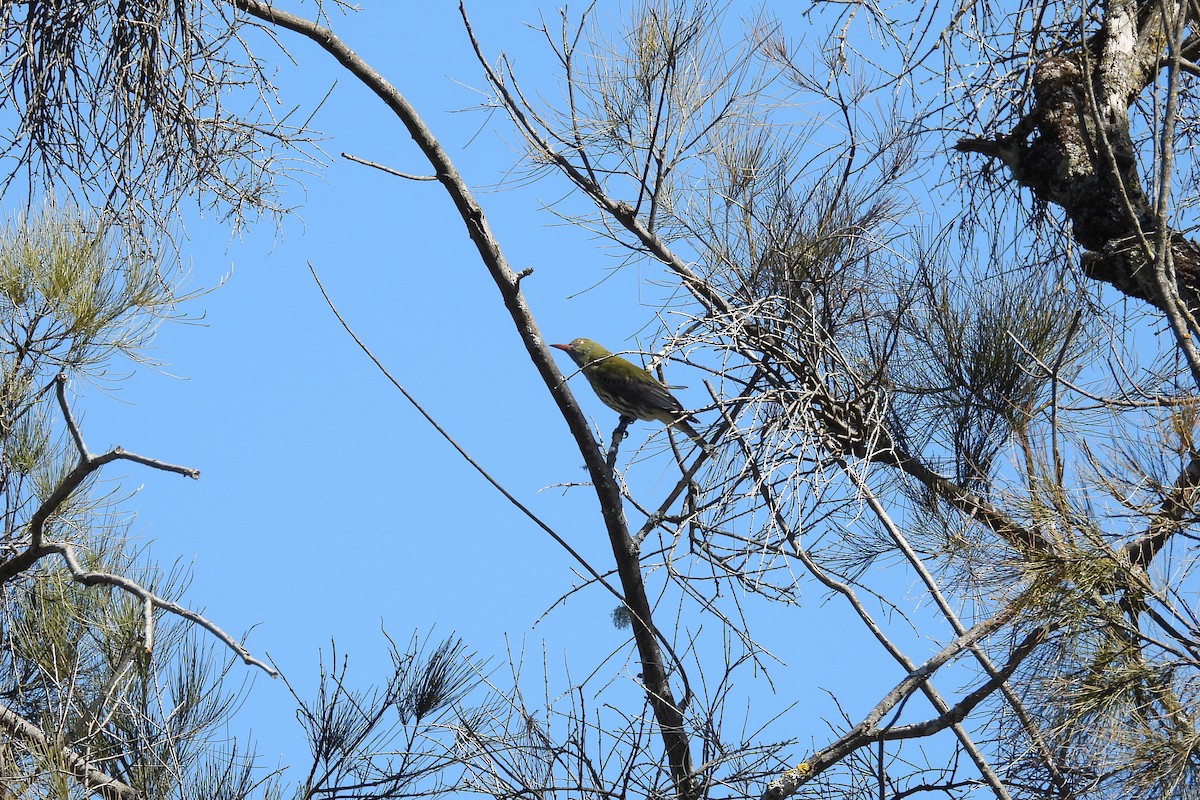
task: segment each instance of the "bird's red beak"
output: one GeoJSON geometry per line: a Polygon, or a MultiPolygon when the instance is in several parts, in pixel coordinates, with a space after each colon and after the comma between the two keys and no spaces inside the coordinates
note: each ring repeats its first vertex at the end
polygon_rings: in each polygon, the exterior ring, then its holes
{"type": "Polygon", "coordinates": [[[570,346],[567,344],[550,344],[551,347],[559,349],[565,351],[570,351],[570,346]]]}

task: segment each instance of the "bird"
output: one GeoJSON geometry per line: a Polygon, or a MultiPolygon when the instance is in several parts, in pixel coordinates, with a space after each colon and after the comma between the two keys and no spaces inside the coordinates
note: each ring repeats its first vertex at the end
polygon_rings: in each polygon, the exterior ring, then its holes
{"type": "Polygon", "coordinates": [[[624,358],[612,353],[595,341],[585,338],[577,338],[566,344],[551,344],[551,346],[567,353],[578,366],[596,394],[603,403],[623,416],[644,421],[658,421],[681,430],[694,441],[704,447],[705,441],[690,424],[695,419],[654,375],[624,358]]]}

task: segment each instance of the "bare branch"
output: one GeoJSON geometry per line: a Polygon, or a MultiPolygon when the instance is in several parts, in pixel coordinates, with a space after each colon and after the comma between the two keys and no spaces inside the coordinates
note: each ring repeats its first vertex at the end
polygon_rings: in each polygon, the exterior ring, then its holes
{"type": "MultiPolygon", "coordinates": [[[[258,667],[272,677],[278,677],[278,673],[274,668],[255,658],[237,641],[208,619],[177,604],[159,597],[131,579],[110,573],[86,570],[79,564],[72,545],[65,543],[46,543],[45,554],[58,553],[63,559],[75,581],[87,586],[105,585],[117,588],[141,600],[149,607],[159,607],[207,630],[234,652],[248,665],[258,667]]],[[[144,646],[148,648],[154,641],[151,634],[144,646]]]]}
{"type": "MultiPolygon", "coordinates": [[[[835,742],[815,753],[801,764],[771,781],[762,796],[762,800],[781,800],[793,794],[805,783],[810,781],[857,749],[886,736],[887,728],[879,726],[885,715],[928,681],[938,669],[980,640],[994,633],[1017,617],[1024,602],[1019,598],[1010,602],[990,618],[979,623],[944,647],[889,691],[861,721],[835,742]]],[[[992,679],[985,684],[989,694],[1003,681],[992,679]]],[[[1004,670],[1015,669],[1021,659],[1007,664],[1004,670]]],[[[1029,654],[1023,651],[1022,659],[1029,654]]],[[[976,704],[982,697],[973,700],[976,704]]]]}
{"type": "Polygon", "coordinates": [[[433,181],[438,180],[437,176],[422,176],[405,173],[399,171],[381,164],[363,159],[343,151],[342,157],[354,162],[377,169],[393,176],[415,181],[433,181]]]}
{"type": "Polygon", "coordinates": [[[199,478],[200,471],[127,452],[118,447],[98,456],[90,456],[64,396],[65,375],[59,375],[57,379],[57,393],[64,417],[80,455],[79,462],[41,503],[30,518],[27,526],[31,543],[25,552],[0,564],[0,585],[31,566],[37,560],[46,554],[41,546],[46,523],[59,508],[91,475],[105,465],[117,460],[127,460],[164,471],[171,472],[195,479],[199,478]]]}

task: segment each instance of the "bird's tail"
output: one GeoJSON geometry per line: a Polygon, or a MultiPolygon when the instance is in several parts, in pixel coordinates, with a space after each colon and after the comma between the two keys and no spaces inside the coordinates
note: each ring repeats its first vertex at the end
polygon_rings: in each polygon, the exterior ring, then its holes
{"type": "Polygon", "coordinates": [[[703,450],[707,453],[711,453],[711,446],[704,437],[702,437],[690,423],[689,419],[695,419],[687,417],[678,417],[671,425],[685,434],[703,450]]]}

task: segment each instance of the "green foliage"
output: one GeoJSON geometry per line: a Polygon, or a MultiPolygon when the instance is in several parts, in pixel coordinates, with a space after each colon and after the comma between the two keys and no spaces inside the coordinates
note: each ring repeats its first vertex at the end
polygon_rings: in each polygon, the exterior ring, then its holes
{"type": "Polygon", "coordinates": [[[415,635],[403,650],[390,640],[392,669],[383,689],[358,690],[351,687],[348,677],[348,659],[332,652],[330,669],[322,663],[316,698],[308,702],[292,691],[299,706],[297,717],[308,735],[313,763],[297,794],[304,799],[348,794],[364,798],[391,798],[417,794],[437,795],[446,789],[447,774],[460,761],[455,736],[460,736],[459,705],[467,694],[483,681],[483,666],[458,638],[447,638],[428,651],[429,640],[420,641],[415,635]]]}
{"type": "Polygon", "coordinates": [[[170,314],[180,300],[162,273],[161,266],[146,242],[126,239],[106,231],[101,223],[69,209],[49,207],[39,214],[9,220],[0,239],[0,332],[3,336],[3,372],[7,394],[20,392],[20,378],[28,378],[32,368],[78,370],[100,368],[115,351],[132,357],[148,342],[162,316],[170,314]]]}
{"type": "MultiPolygon", "coordinates": [[[[188,623],[166,616],[156,620],[154,652],[145,650],[144,606],[125,592],[111,587],[84,587],[65,570],[53,567],[32,573],[26,590],[11,593],[2,610],[6,637],[0,653],[0,673],[6,680],[5,706],[46,732],[51,746],[45,751],[14,746],[10,752],[17,764],[17,773],[50,787],[62,779],[53,775],[53,765],[68,750],[88,749],[94,762],[151,798],[175,797],[194,771],[214,768],[208,761],[209,736],[226,724],[237,703],[237,696],[221,685],[230,662],[224,652],[202,644],[188,623]]],[[[121,538],[113,536],[103,541],[91,540],[85,567],[131,577],[166,598],[177,598],[186,578],[181,571],[166,576],[151,568],[139,567],[121,538]]],[[[76,797],[70,780],[48,796],[76,797]]]]}
{"type": "Polygon", "coordinates": [[[1045,371],[1054,364],[1071,373],[1084,347],[1068,338],[1075,334],[1073,313],[1080,296],[1063,285],[1034,276],[1029,270],[1017,269],[1008,277],[962,275],[962,270],[936,258],[922,263],[913,282],[914,310],[903,315],[903,348],[889,376],[897,390],[897,429],[909,441],[929,437],[944,450],[959,484],[979,489],[990,486],[995,458],[1026,421],[1039,415],[1048,399],[1051,385],[1045,371]]]}
{"type": "MultiPolygon", "coordinates": [[[[79,459],[74,444],[65,437],[63,418],[51,387],[58,373],[90,379],[108,379],[113,356],[118,354],[138,361],[162,319],[174,316],[181,300],[149,244],[107,232],[101,223],[68,207],[48,206],[39,213],[11,218],[0,234],[0,446],[4,455],[0,468],[0,490],[5,498],[3,536],[9,543],[21,540],[33,498],[46,499],[79,459]]],[[[56,519],[61,523],[90,508],[81,493],[60,509],[56,519]]],[[[80,519],[68,527],[79,530],[80,519]]]]}
{"type": "MultiPolygon", "coordinates": [[[[222,686],[232,655],[203,641],[191,623],[154,609],[125,588],[130,582],[168,602],[177,601],[187,581],[184,570],[162,573],[126,537],[129,519],[116,505],[115,492],[97,496],[92,490],[96,472],[77,485],[65,483],[82,462],[78,436],[58,380],[109,380],[115,355],[140,360],[160,321],[175,314],[180,299],[147,243],[109,233],[101,223],[71,209],[49,206],[40,213],[12,219],[0,234],[0,496],[5,525],[0,542],[0,565],[7,566],[36,546],[30,531],[32,518],[44,518],[42,542],[61,549],[39,554],[0,585],[0,704],[5,711],[4,776],[21,782],[30,796],[69,799],[83,796],[78,773],[82,765],[112,777],[145,800],[181,797],[195,775],[233,774],[250,762],[234,749],[224,757],[210,753],[210,739],[229,719],[238,697],[222,686]],[[61,559],[62,548],[69,548],[84,573],[113,578],[83,582],[61,559]]],[[[212,795],[229,798],[245,796],[228,791],[212,795]]]]}
{"type": "Polygon", "coordinates": [[[296,161],[308,165],[319,157],[309,132],[278,117],[265,98],[272,93],[262,62],[248,52],[239,17],[222,3],[162,0],[117,4],[104,0],[37,2],[0,1],[0,60],[4,65],[4,80],[0,82],[0,131],[1,181],[28,182],[108,213],[127,231],[170,231],[180,201],[189,195],[237,220],[284,212],[281,183],[296,161]]]}

